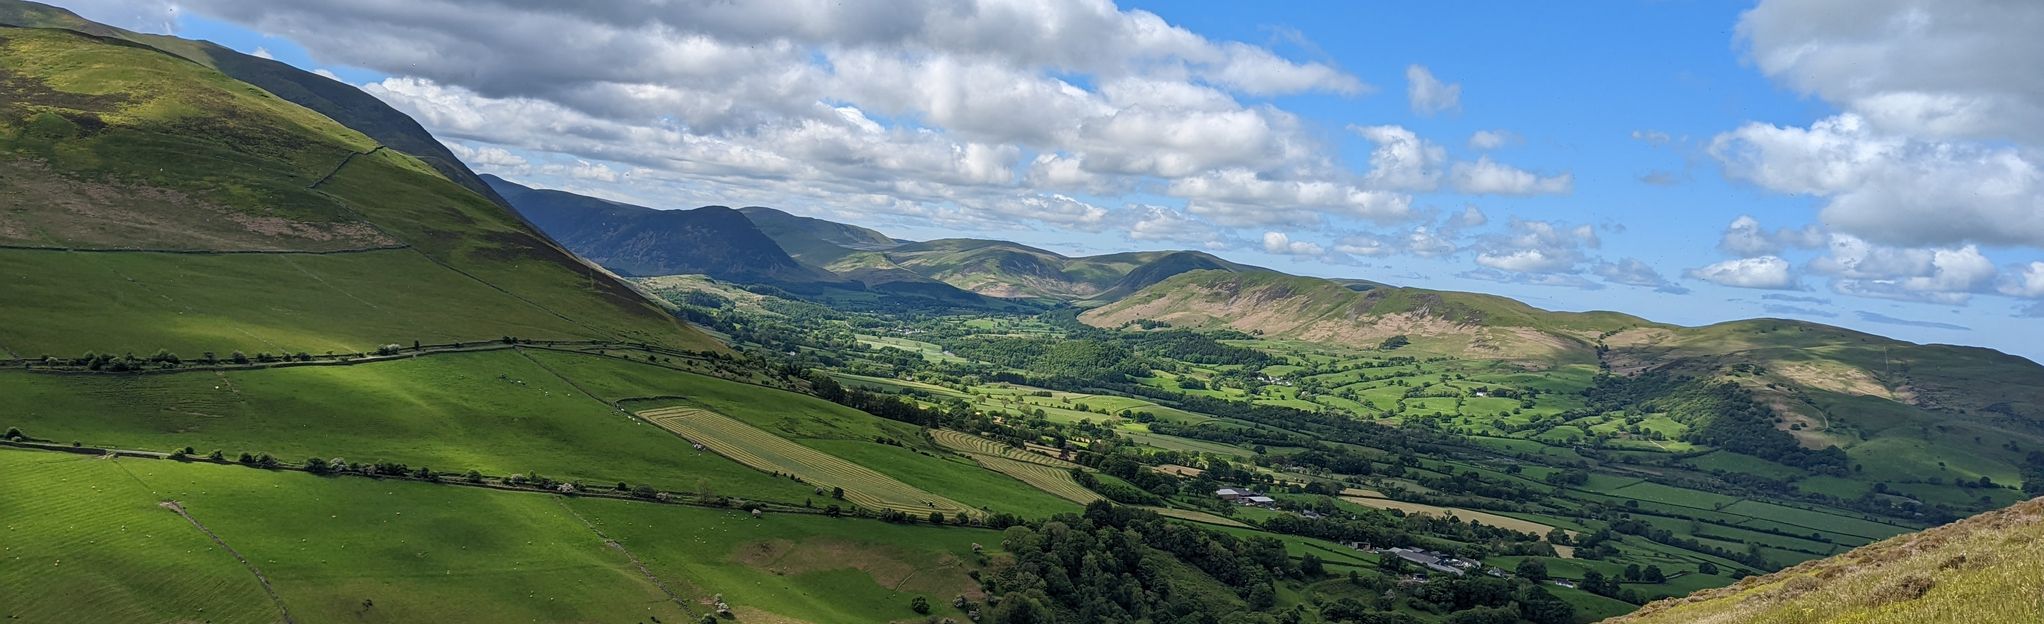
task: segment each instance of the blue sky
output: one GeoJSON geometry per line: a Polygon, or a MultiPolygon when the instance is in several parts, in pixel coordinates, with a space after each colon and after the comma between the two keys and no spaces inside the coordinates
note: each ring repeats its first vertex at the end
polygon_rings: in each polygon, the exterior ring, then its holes
{"type": "Polygon", "coordinates": [[[1828,0],[1563,3],[1046,3],[867,7],[821,2],[809,11],[730,4],[681,8],[599,3],[540,12],[493,0],[423,0],[413,3],[77,0],[59,3],[115,25],[205,39],[336,76],[411,112],[479,169],[524,182],[668,208],[760,204],[873,226],[900,237],[995,236],[1077,254],[1145,248],[1196,248],[1290,272],[1503,294],[1556,310],[1611,309],[1686,325],[1762,316],[1808,319],[1921,342],[1981,345],[2044,360],[2044,175],[2044,80],[2023,69],[2044,60],[2026,25],[2044,24],[2044,7],[1947,9],[1956,3],[1828,0]]]}

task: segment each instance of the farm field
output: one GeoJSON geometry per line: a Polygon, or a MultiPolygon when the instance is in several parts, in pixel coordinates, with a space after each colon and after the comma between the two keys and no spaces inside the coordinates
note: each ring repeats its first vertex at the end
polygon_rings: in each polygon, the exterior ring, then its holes
{"type": "Polygon", "coordinates": [[[932,438],[942,445],[967,455],[986,468],[1008,475],[1046,492],[1080,504],[1101,500],[1102,496],[1084,487],[1074,480],[1070,472],[1079,466],[1038,453],[1006,446],[984,438],[950,430],[938,429],[930,432],[932,438]]]}
{"type": "Polygon", "coordinates": [[[945,353],[942,347],[931,343],[901,337],[860,335],[857,342],[873,349],[891,348],[918,354],[931,361],[944,362],[956,362],[965,360],[956,356],[945,353]]]}
{"type": "Polygon", "coordinates": [[[815,516],[772,515],[756,520],[736,511],[679,509],[599,499],[571,499],[568,506],[631,551],[659,578],[675,580],[676,589],[697,600],[721,593],[741,621],[867,622],[900,620],[917,617],[908,605],[913,597],[924,596],[941,613],[964,621],[964,614],[950,608],[951,597],[963,594],[978,600],[983,596],[967,573],[984,569],[995,555],[1000,534],[984,529],[895,525],[872,520],[834,519],[815,516]],[[975,543],[988,549],[985,555],[973,553],[975,543]]]}
{"type": "MultiPolygon", "coordinates": [[[[0,413],[7,414],[7,424],[40,439],[166,452],[192,445],[198,452],[267,453],[294,465],[310,457],[395,462],[447,472],[477,471],[495,476],[534,472],[565,480],[643,483],[674,491],[745,492],[748,497],[796,503],[811,495],[810,488],[772,477],[718,456],[690,452],[688,445],[613,409],[513,350],[443,354],[367,364],[236,371],[195,371],[137,376],[69,376],[0,371],[0,413]]],[[[585,355],[550,354],[605,362],[614,372],[675,380],[699,379],[659,367],[585,355]]]]}
{"type": "Polygon", "coordinates": [[[667,407],[636,412],[638,416],[725,456],[760,470],[800,477],[803,482],[824,489],[843,488],[845,501],[873,510],[892,510],[921,515],[936,512],[949,516],[979,514],[977,510],[958,502],[921,490],[864,466],[799,444],[710,410],[684,407],[667,407]]]}
{"type": "Polygon", "coordinates": [[[1359,505],[1380,509],[1393,509],[1409,513],[1429,514],[1443,516],[1453,516],[1469,522],[1480,522],[1487,525],[1544,536],[1555,528],[1551,526],[1526,520],[1479,511],[1435,506],[1387,499],[1344,496],[1340,499],[1359,505]]]}
{"type": "Polygon", "coordinates": [[[997,535],[985,530],[891,525],[876,521],[774,513],[756,520],[744,512],[351,477],[327,477],[226,466],[0,449],[0,480],[12,493],[72,489],[66,496],[7,497],[0,505],[9,534],[40,539],[7,541],[0,570],[0,611],[20,621],[61,621],[87,599],[110,621],[275,622],[280,612],[247,569],[160,501],[173,500],[261,570],[295,621],[306,622],[649,620],[691,622],[707,613],[706,600],[723,593],[737,611],[762,617],[905,618],[912,595],[950,596],[971,586],[964,573],[985,563],[972,554],[971,543],[998,545],[997,535]],[[119,564],[138,552],[151,552],[150,565],[119,564]],[[657,584],[631,563],[635,556],[651,570],[657,584]],[[309,528],[335,539],[308,541],[309,528]],[[606,547],[598,531],[624,548],[606,547]],[[794,543],[804,545],[803,554],[786,553],[794,543]]]}

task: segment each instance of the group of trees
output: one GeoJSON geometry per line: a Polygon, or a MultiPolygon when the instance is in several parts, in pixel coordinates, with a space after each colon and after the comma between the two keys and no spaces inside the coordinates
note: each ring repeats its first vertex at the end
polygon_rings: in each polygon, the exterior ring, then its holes
{"type": "Polygon", "coordinates": [[[1007,528],[1003,536],[1003,548],[1014,557],[1014,564],[997,568],[980,578],[992,604],[991,621],[995,624],[1031,622],[1106,622],[1113,621],[1210,622],[1242,609],[1265,610],[1276,604],[1275,580],[1300,576],[1300,571],[1277,539],[1265,537],[1244,538],[1165,519],[1150,512],[1102,502],[1091,503],[1080,515],[1064,514],[1045,520],[1007,528]],[[1196,569],[1236,593],[1233,600],[1186,589],[1178,580],[1184,568],[1196,569]]]}
{"type": "Polygon", "coordinates": [[[1626,410],[1637,413],[1662,412],[1690,427],[1686,440],[1754,456],[1821,474],[1843,476],[1849,473],[1848,456],[1835,446],[1816,451],[1802,447],[1792,435],[1777,428],[1777,414],[1768,406],[1754,399],[1750,391],[1733,382],[1703,380],[1662,372],[1653,372],[1628,377],[1601,373],[1583,393],[1592,414],[1626,410]]]}

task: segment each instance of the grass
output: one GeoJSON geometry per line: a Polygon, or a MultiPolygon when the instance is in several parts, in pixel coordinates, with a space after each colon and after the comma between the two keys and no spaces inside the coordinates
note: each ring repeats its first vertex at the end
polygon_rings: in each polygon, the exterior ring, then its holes
{"type": "Polygon", "coordinates": [[[800,443],[852,461],[924,490],[941,494],[980,510],[1010,513],[1025,517],[1042,517],[1057,513],[1079,511],[1077,506],[1025,479],[994,470],[990,466],[944,452],[905,448],[859,441],[804,439],[800,443]]]}
{"type": "MultiPolygon", "coordinates": [[[[214,244],[226,234],[199,231],[151,243],[180,249],[327,248],[286,234],[294,228],[359,230],[378,247],[402,245],[408,249],[327,256],[253,254],[173,256],[148,253],[9,250],[0,258],[11,296],[0,301],[0,314],[13,321],[0,328],[0,344],[28,355],[74,356],[88,350],[149,353],[165,347],[193,359],[202,351],[362,351],[380,344],[433,339],[486,340],[505,335],[548,338],[604,337],[693,349],[721,348],[622,284],[554,247],[514,215],[409,155],[377,147],[368,137],[311,111],[190,62],[139,46],[121,45],[64,31],[7,29],[0,60],[21,94],[0,104],[0,160],[33,159],[54,175],[76,182],[24,203],[41,223],[71,218],[60,205],[82,184],[101,184],[221,211],[207,223],[252,223],[230,243],[214,244]]],[[[0,191],[15,198],[42,186],[0,181],[0,191]]],[[[93,242],[58,239],[40,245],[96,247],[93,242]]]]}
{"type": "Polygon", "coordinates": [[[1883,624],[1936,624],[1982,622],[2029,622],[2044,619],[2044,594],[2037,591],[2036,579],[2044,578],[2044,503],[2034,501],[1927,531],[1895,538],[1837,556],[1680,599],[1652,603],[1639,612],[1616,621],[1628,624],[1651,624],[1704,621],[1736,623],[1861,622],[1883,624]]]}
{"type": "Polygon", "coordinates": [[[708,510],[676,510],[621,501],[576,499],[569,506],[635,553],[657,576],[685,583],[687,592],[699,599],[721,592],[743,621],[872,622],[897,621],[917,617],[908,604],[915,595],[927,597],[936,614],[966,619],[950,607],[951,597],[964,593],[977,599],[978,589],[966,574],[985,565],[971,547],[981,543],[991,552],[999,547],[1000,534],[986,530],[895,525],[866,520],[770,515],[758,521],[739,513],[708,510]]]}
{"type": "Polygon", "coordinates": [[[250,572],[179,517],[157,505],[161,496],[146,485],[123,474],[121,465],[77,455],[0,450],[0,489],[10,493],[0,499],[0,565],[0,621],[60,621],[77,617],[82,607],[89,604],[94,618],[106,622],[193,621],[275,623],[278,614],[250,572]]]}
{"type": "MultiPolygon", "coordinates": [[[[0,373],[0,426],[17,426],[37,438],[162,451],[192,446],[202,453],[218,448],[229,454],[266,452],[292,464],[311,457],[397,462],[449,472],[476,470],[492,475],[535,472],[558,479],[583,479],[593,483],[643,483],[670,490],[741,494],[745,497],[797,502],[812,495],[809,487],[777,479],[712,454],[696,453],[686,444],[592,398],[514,351],[445,354],[359,365],[135,376],[0,373]]],[[[617,369],[685,382],[702,379],[643,364],[604,360],[617,369]]]]}
{"type": "Polygon", "coordinates": [[[941,429],[930,431],[931,437],[940,444],[967,455],[984,467],[1007,475],[1053,495],[1081,504],[1091,503],[1104,497],[1078,484],[1070,472],[1079,467],[1075,464],[1041,454],[1012,447],[970,434],[941,429]]]}
{"type": "Polygon", "coordinates": [[[702,409],[683,407],[667,407],[637,412],[638,416],[734,460],[761,470],[795,475],[805,482],[824,489],[843,488],[845,500],[871,510],[896,510],[920,515],[935,511],[949,516],[973,512],[970,507],[906,484],[857,463],[801,445],[718,413],[702,409]]]}
{"type": "Polygon", "coordinates": [[[874,349],[889,348],[917,354],[932,362],[965,362],[963,358],[946,353],[942,347],[932,343],[899,337],[860,335],[856,337],[860,344],[874,349]]]}
{"type": "Polygon", "coordinates": [[[949,597],[974,587],[966,572],[982,566],[971,544],[998,548],[998,534],[984,530],[886,524],[875,521],[773,513],[757,520],[742,512],[348,477],[327,478],[236,467],[0,449],[0,482],[10,492],[38,494],[0,498],[0,524],[11,536],[0,548],[0,613],[22,621],[74,621],[81,605],[92,605],[95,621],[275,622],[280,618],[249,572],[185,521],[156,503],[172,498],[264,572],[298,622],[696,621],[716,593],[754,621],[884,621],[910,618],[909,598],[926,594],[934,606],[947,611],[949,597]],[[620,543],[682,600],[679,606],[595,530],[620,543]]]}
{"type": "MultiPolygon", "coordinates": [[[[942,458],[950,451],[926,440],[917,426],[884,419],[810,396],[642,364],[624,359],[577,353],[534,350],[527,354],[547,369],[571,379],[607,401],[654,397],[647,400],[630,402],[634,409],[679,406],[706,409],[783,440],[866,466],[894,481],[905,483],[976,510],[984,508],[1034,517],[1075,509],[1070,504],[1009,477],[963,460],[951,461],[942,458]],[[876,443],[880,437],[899,442],[901,447],[876,443]]],[[[758,467],[763,470],[808,475],[793,469],[758,467]]],[[[926,506],[919,506],[919,516],[933,510],[926,506]]]]}
{"type": "Polygon", "coordinates": [[[1554,528],[1544,524],[1481,511],[1444,507],[1385,499],[1344,496],[1340,500],[1371,508],[1403,511],[1407,513],[1416,513],[1455,517],[1468,522],[1479,522],[1486,525],[1534,534],[1543,537],[1554,528]]]}
{"type": "Polygon", "coordinates": [[[1886,538],[1913,530],[1912,528],[1871,521],[1860,518],[1757,501],[1747,500],[1726,507],[1724,511],[1760,518],[1820,531],[1874,539],[1886,538]]]}
{"type": "Polygon", "coordinates": [[[11,320],[0,327],[0,342],[27,357],[75,357],[86,351],[148,355],[165,348],[189,360],[211,351],[224,358],[233,351],[281,353],[354,353],[374,350],[378,345],[493,340],[504,335],[548,339],[593,339],[603,335],[440,266],[410,249],[328,255],[111,253],[0,249],[0,275],[7,279],[10,296],[0,299],[0,314],[11,320]],[[265,293],[253,301],[248,293],[265,293]]]}

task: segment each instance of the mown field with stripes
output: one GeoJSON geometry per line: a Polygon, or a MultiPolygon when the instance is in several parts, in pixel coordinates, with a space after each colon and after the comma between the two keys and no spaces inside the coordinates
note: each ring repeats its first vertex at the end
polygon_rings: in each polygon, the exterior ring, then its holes
{"type": "Polygon", "coordinates": [[[872,510],[896,510],[920,516],[935,511],[950,516],[961,514],[977,517],[981,512],[959,502],[916,488],[872,469],[802,445],[716,412],[695,407],[665,407],[637,412],[638,416],[722,455],[760,470],[794,475],[807,483],[826,489],[840,487],[845,490],[845,501],[872,510]]]}
{"type": "Polygon", "coordinates": [[[1076,482],[1070,472],[1077,464],[1012,447],[985,438],[951,430],[930,430],[931,437],[941,445],[967,455],[983,466],[1010,476],[1051,494],[1083,504],[1104,498],[1076,482]]]}

